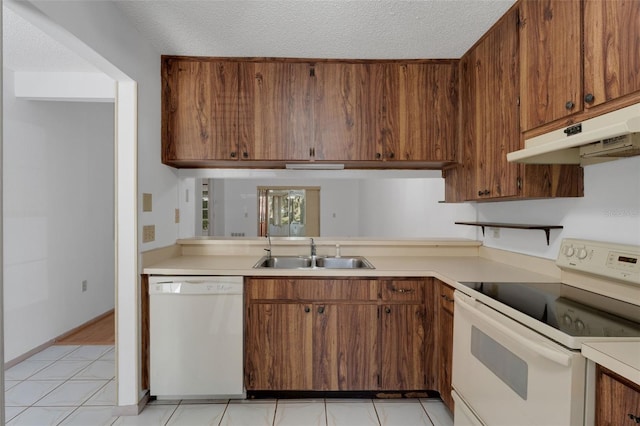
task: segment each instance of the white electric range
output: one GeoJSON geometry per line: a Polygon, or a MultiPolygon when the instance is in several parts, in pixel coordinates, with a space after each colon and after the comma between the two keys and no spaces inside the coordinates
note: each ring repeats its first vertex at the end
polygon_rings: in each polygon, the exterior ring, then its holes
{"type": "Polygon", "coordinates": [[[640,297],[634,302],[640,288],[640,247],[571,239],[564,239],[555,264],[572,274],[572,286],[565,283],[505,283],[483,282],[460,283],[455,294],[453,380],[453,394],[456,401],[455,425],[515,426],[519,425],[582,426],[593,421],[588,389],[592,370],[580,352],[581,343],[611,339],[640,341],[640,297]],[[581,278],[589,285],[580,288],[581,278]],[[620,293],[626,296],[617,298],[609,296],[620,293]]]}

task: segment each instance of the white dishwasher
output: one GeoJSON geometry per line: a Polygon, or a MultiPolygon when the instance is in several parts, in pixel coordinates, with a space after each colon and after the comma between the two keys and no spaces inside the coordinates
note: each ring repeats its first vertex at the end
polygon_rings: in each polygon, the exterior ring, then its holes
{"type": "Polygon", "coordinates": [[[160,399],[244,398],[243,373],[243,278],[231,276],[151,276],[149,280],[150,326],[150,394],[160,399]]]}

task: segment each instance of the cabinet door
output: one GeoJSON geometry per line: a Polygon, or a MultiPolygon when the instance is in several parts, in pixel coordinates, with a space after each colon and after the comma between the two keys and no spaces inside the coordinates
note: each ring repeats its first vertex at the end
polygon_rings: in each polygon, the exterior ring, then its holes
{"type": "Polygon", "coordinates": [[[310,64],[304,63],[274,62],[244,62],[239,64],[240,76],[240,114],[239,112],[241,158],[251,160],[308,160],[311,155],[313,128],[313,117],[311,102],[312,84],[310,64]]]}
{"type": "Polygon", "coordinates": [[[425,305],[397,304],[386,304],[382,306],[381,321],[381,369],[381,385],[383,389],[394,390],[420,390],[426,388],[425,355],[425,305]]]}
{"type": "Polygon", "coordinates": [[[238,142],[238,64],[233,62],[216,61],[182,60],[167,58],[162,65],[162,159],[164,163],[197,160],[237,160],[238,142]]]}
{"type": "Polygon", "coordinates": [[[437,339],[439,352],[440,366],[440,376],[438,389],[442,399],[449,409],[453,412],[454,408],[454,402],[451,395],[452,385],[453,338],[454,310],[454,301],[453,296],[454,290],[450,287],[440,282],[436,297],[439,305],[438,312],[438,326],[439,334],[437,339]]]}
{"type": "Polygon", "coordinates": [[[518,192],[518,180],[520,165],[507,162],[506,154],[520,148],[520,134],[518,122],[518,46],[516,26],[517,16],[515,11],[502,19],[475,48],[472,65],[474,78],[473,87],[474,106],[472,122],[475,128],[471,135],[476,138],[475,153],[475,185],[474,198],[479,199],[517,196],[518,192]]]}
{"type": "Polygon", "coordinates": [[[640,90],[640,62],[638,58],[640,54],[640,2],[635,0],[619,1],[585,0],[584,5],[584,83],[585,107],[595,106],[640,90]]]}
{"type": "Polygon", "coordinates": [[[384,94],[384,104],[382,104],[384,156],[388,160],[415,161],[455,161],[455,146],[457,139],[457,114],[458,110],[457,63],[428,63],[424,64],[412,63],[410,64],[390,64],[386,66],[386,72],[384,94]]]}
{"type": "Polygon", "coordinates": [[[379,370],[378,351],[378,310],[377,305],[367,304],[315,304],[314,309],[315,324],[314,329],[314,342],[313,346],[314,354],[314,390],[378,390],[378,374],[379,370]]]}
{"type": "Polygon", "coordinates": [[[283,304],[250,304],[247,309],[247,314],[245,330],[245,387],[249,390],[313,390],[313,349],[312,345],[313,317],[311,304],[285,303],[283,304]]]}
{"type": "Polygon", "coordinates": [[[637,425],[640,421],[640,388],[636,385],[597,365],[596,374],[596,419],[595,423],[600,426],[612,426],[637,425]]]}
{"type": "Polygon", "coordinates": [[[384,65],[378,64],[328,63],[324,62],[315,64],[314,69],[315,78],[314,101],[314,127],[315,131],[314,144],[314,156],[315,160],[343,161],[376,159],[376,149],[379,136],[377,129],[377,113],[382,94],[384,65]]]}
{"type": "MultiPolygon", "coordinates": [[[[521,95],[521,128],[525,131],[564,117],[582,110],[581,0],[523,0],[520,6],[520,61],[521,71],[520,75],[521,95]]],[[[605,0],[598,3],[611,3],[605,0]]]]}

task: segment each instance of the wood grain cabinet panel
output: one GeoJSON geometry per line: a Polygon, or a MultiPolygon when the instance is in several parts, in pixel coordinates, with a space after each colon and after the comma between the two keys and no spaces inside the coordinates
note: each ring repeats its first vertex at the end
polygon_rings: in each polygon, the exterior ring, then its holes
{"type": "Polygon", "coordinates": [[[239,141],[242,159],[251,160],[307,160],[312,157],[313,137],[313,121],[312,98],[313,83],[311,65],[307,63],[283,62],[239,62],[240,102],[239,124],[240,128],[239,141]]]}
{"type": "Polygon", "coordinates": [[[640,386],[633,383],[598,365],[596,369],[596,417],[595,424],[599,426],[630,426],[640,424],[640,386]]]}
{"type": "Polygon", "coordinates": [[[209,160],[214,159],[236,160],[238,156],[238,64],[233,62],[184,59],[164,58],[162,70],[162,161],[167,164],[179,165],[181,161],[209,160]]]}
{"type": "Polygon", "coordinates": [[[245,385],[247,389],[258,390],[280,389],[285,390],[308,390],[313,389],[313,316],[311,304],[288,303],[274,304],[252,304],[247,307],[245,325],[245,385]]]}
{"type": "MultiPolygon", "coordinates": [[[[520,118],[522,105],[518,107],[518,98],[534,89],[523,86],[519,63],[518,23],[521,18],[516,7],[500,19],[496,25],[459,61],[460,129],[459,166],[443,172],[443,176],[447,181],[445,185],[445,198],[447,202],[520,199],[527,198],[572,197],[583,195],[583,168],[573,165],[527,165],[507,162],[506,153],[521,149],[523,145],[520,118]]],[[[548,3],[544,0],[536,4],[548,3]]]]}
{"type": "Polygon", "coordinates": [[[381,316],[381,362],[382,366],[381,385],[383,389],[410,390],[424,389],[427,381],[425,367],[425,337],[426,333],[425,308],[423,304],[385,304],[381,306],[382,311],[381,316]]]}
{"type": "Polygon", "coordinates": [[[506,153],[520,149],[520,134],[518,120],[518,45],[516,25],[517,12],[513,11],[505,17],[460,61],[462,104],[462,113],[465,118],[462,123],[462,152],[465,168],[469,174],[466,198],[471,200],[503,198],[519,196],[521,165],[507,162],[506,153]]]}
{"type": "Polygon", "coordinates": [[[458,89],[457,64],[453,62],[445,63],[407,63],[389,64],[385,66],[385,82],[383,102],[381,114],[382,120],[381,153],[384,159],[402,161],[455,161],[455,150],[457,139],[458,89]]]}
{"type": "Polygon", "coordinates": [[[520,4],[520,49],[521,121],[522,132],[575,113],[582,110],[582,59],[581,36],[582,23],[581,0],[523,0],[520,4]]]}
{"type": "Polygon", "coordinates": [[[438,350],[439,370],[438,390],[445,405],[453,412],[454,410],[454,402],[451,395],[452,385],[453,340],[454,301],[453,296],[454,292],[453,288],[437,280],[434,289],[438,306],[437,334],[436,339],[438,350]]]}
{"type": "Polygon", "coordinates": [[[377,356],[378,344],[378,330],[376,326],[378,319],[378,306],[367,304],[326,304],[322,303],[314,305],[314,390],[367,390],[376,389],[378,385],[379,361],[377,356]]]}
{"type": "Polygon", "coordinates": [[[319,62],[314,65],[314,160],[336,161],[375,160],[378,135],[376,124],[376,119],[381,95],[383,74],[384,69],[382,65],[371,63],[319,62]]]}
{"type": "Polygon", "coordinates": [[[594,107],[618,98],[640,91],[640,2],[633,0],[606,1],[600,0],[584,0],[584,101],[587,108],[594,107]]]}
{"type": "Polygon", "coordinates": [[[426,280],[408,279],[381,280],[297,278],[245,278],[246,317],[245,324],[245,385],[248,390],[301,390],[332,391],[427,390],[427,368],[431,368],[432,357],[425,355],[426,340],[433,338],[432,324],[428,323],[425,293],[426,280]],[[357,290],[346,290],[351,285],[357,290]]]}

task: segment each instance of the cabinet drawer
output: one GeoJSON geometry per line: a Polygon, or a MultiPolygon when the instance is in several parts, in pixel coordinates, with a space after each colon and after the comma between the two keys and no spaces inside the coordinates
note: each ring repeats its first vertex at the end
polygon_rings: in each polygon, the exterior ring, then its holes
{"type": "Polygon", "coordinates": [[[438,288],[436,295],[439,300],[442,308],[452,314],[453,314],[454,310],[454,289],[451,287],[443,283],[441,283],[438,288]]]}
{"type": "Polygon", "coordinates": [[[271,278],[267,279],[257,278],[249,278],[246,282],[245,291],[247,300],[310,300],[315,301],[350,300],[373,301],[377,300],[377,281],[373,280],[345,279],[321,279],[271,278]]]}
{"type": "Polygon", "coordinates": [[[422,303],[424,300],[424,281],[418,280],[380,280],[381,290],[381,299],[384,301],[417,301],[422,303]]]}

